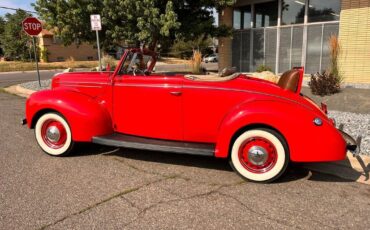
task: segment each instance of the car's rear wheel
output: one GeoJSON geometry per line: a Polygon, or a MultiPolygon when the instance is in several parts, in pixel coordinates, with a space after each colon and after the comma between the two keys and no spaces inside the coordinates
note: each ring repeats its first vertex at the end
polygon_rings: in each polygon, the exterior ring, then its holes
{"type": "Polygon", "coordinates": [[[235,171],[245,179],[256,182],[270,182],[280,177],[286,169],[289,161],[289,152],[287,144],[283,136],[274,130],[265,128],[258,128],[245,131],[237,137],[232,146],[230,158],[230,164],[235,171]]]}
{"type": "Polygon", "coordinates": [[[63,116],[58,113],[54,112],[50,112],[43,115],[37,120],[35,127],[35,133],[36,139],[39,145],[43,151],[50,155],[55,156],[64,156],[69,154],[73,150],[74,144],[70,127],[66,120],[63,116]]]}

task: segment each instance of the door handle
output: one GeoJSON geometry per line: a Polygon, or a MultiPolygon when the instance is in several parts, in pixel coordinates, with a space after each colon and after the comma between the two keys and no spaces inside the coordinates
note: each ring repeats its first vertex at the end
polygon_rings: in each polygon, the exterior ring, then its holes
{"type": "Polygon", "coordinates": [[[170,92],[171,95],[176,96],[181,96],[182,94],[182,92],[178,91],[174,91],[170,92]]]}

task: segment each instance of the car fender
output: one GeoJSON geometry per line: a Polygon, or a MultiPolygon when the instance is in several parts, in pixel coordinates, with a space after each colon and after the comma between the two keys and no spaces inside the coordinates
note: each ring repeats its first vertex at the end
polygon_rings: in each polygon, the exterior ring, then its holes
{"type": "Polygon", "coordinates": [[[54,111],[59,113],[64,116],[70,126],[72,133],[72,137],[73,141],[90,142],[93,136],[105,135],[113,132],[111,116],[104,106],[104,102],[100,102],[89,96],[75,91],[59,89],[53,90],[43,90],[32,94],[26,103],[26,117],[29,128],[34,128],[37,119],[43,114],[49,111],[54,111]]]}
{"type": "Polygon", "coordinates": [[[246,129],[254,127],[266,127],[271,128],[279,132],[285,139],[289,147],[290,159],[296,162],[310,162],[319,161],[342,160],[345,156],[345,142],[337,130],[328,119],[322,118],[323,123],[321,126],[317,126],[312,122],[318,115],[311,109],[294,101],[279,99],[274,100],[257,100],[244,103],[232,109],[225,117],[220,127],[216,145],[215,156],[225,158],[229,156],[229,150],[236,135],[246,129]]]}

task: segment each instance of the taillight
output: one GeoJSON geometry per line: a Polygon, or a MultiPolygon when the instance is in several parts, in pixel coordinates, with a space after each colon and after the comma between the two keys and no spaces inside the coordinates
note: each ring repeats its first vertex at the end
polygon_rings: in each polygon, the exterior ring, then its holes
{"type": "Polygon", "coordinates": [[[326,115],[328,113],[327,106],[325,103],[321,103],[321,109],[326,115]]]}

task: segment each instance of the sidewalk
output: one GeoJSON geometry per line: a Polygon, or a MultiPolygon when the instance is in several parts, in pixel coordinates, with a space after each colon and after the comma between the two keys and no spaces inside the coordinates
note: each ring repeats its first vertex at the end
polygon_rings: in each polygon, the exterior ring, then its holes
{"type": "Polygon", "coordinates": [[[329,111],[332,110],[349,112],[356,113],[366,114],[370,114],[370,89],[366,89],[350,88],[349,87],[345,88],[339,93],[329,96],[323,96],[325,97],[317,96],[312,94],[310,88],[306,87],[302,87],[302,93],[309,97],[313,100],[318,104],[324,102],[328,107],[329,111]]]}

